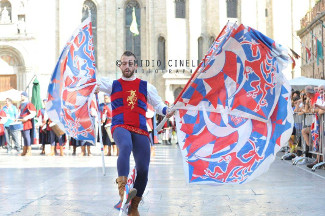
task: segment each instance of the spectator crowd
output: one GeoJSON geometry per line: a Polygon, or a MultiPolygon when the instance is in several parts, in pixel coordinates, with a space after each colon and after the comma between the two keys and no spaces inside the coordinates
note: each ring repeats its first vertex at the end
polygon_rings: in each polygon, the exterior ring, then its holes
{"type": "MultiPolygon", "coordinates": [[[[78,140],[67,136],[47,115],[45,107],[47,100],[43,99],[43,108],[37,111],[34,105],[28,101],[28,94],[22,91],[20,105],[18,109],[10,98],[6,98],[5,105],[0,108],[0,147],[6,150],[8,154],[14,154],[16,150],[18,156],[31,156],[32,144],[39,144],[41,150],[40,155],[54,156],[57,155],[64,156],[65,148],[72,148],[72,155],[77,155],[77,148],[80,147],[80,152],[79,156],[92,156],[91,149],[94,144],[86,141],[78,140]],[[50,152],[45,153],[46,149],[50,149],[50,152]],[[46,144],[51,147],[46,148],[46,144]]],[[[100,126],[96,125],[97,131],[97,142],[100,142],[99,129],[101,130],[104,154],[107,156],[118,156],[119,150],[115,143],[111,133],[112,113],[111,103],[109,95],[104,95],[104,103],[99,104],[98,108],[93,100],[90,106],[90,113],[93,118],[97,118],[98,109],[99,109],[100,121],[100,126]]],[[[153,157],[155,153],[154,144],[159,143],[158,134],[155,133],[156,119],[156,114],[150,106],[146,115],[148,131],[150,132],[151,154],[153,157]]],[[[169,119],[160,135],[162,139],[163,144],[171,144],[171,140],[172,134],[175,138],[175,124],[169,119]]]]}
{"type": "MultiPolygon", "coordinates": [[[[0,108],[0,146],[7,150],[7,154],[12,154],[15,149],[18,155],[23,156],[31,156],[31,145],[36,144],[40,144],[41,150],[41,155],[53,156],[57,155],[64,156],[64,149],[68,146],[72,148],[72,155],[76,155],[77,149],[80,146],[80,152],[79,156],[92,156],[91,149],[92,143],[80,140],[76,140],[67,136],[61,131],[57,125],[48,118],[45,108],[47,100],[43,99],[43,109],[37,110],[28,100],[28,96],[26,92],[22,92],[20,106],[17,108],[9,97],[5,100],[5,105],[0,108]],[[50,152],[46,154],[46,145],[50,145],[50,152]]],[[[294,113],[295,121],[293,131],[290,139],[288,142],[288,152],[283,159],[291,160],[302,155],[312,159],[313,163],[308,163],[307,167],[311,168],[323,161],[323,137],[320,125],[325,121],[320,121],[324,115],[325,111],[325,85],[319,86],[307,86],[302,90],[292,90],[291,97],[291,102],[294,113]]],[[[91,104],[91,116],[96,118],[99,109],[101,125],[96,127],[101,130],[105,156],[119,155],[119,151],[113,139],[110,128],[112,117],[112,111],[110,99],[109,95],[104,95],[104,103],[100,103],[98,109],[94,103],[91,104]]],[[[156,116],[159,121],[163,120],[154,111],[152,108],[148,107],[148,111],[146,115],[148,131],[150,132],[151,154],[155,154],[154,144],[159,142],[158,136],[160,136],[162,143],[167,145],[171,145],[171,139],[176,137],[175,124],[172,118],[166,122],[162,131],[158,134],[155,133],[155,126],[157,125],[156,116]]],[[[99,135],[99,130],[97,130],[97,141],[100,142],[99,135]]]]}
{"type": "Polygon", "coordinates": [[[303,90],[299,91],[292,91],[291,99],[292,103],[292,107],[294,111],[295,123],[292,135],[289,141],[289,152],[292,154],[289,154],[283,159],[290,160],[298,156],[304,155],[308,158],[312,158],[314,162],[306,164],[308,168],[312,168],[323,161],[323,147],[322,149],[323,142],[322,137],[323,138],[321,129],[320,124],[323,124],[323,121],[319,121],[323,118],[325,111],[325,96],[324,98],[325,90],[324,92],[325,86],[321,85],[322,86],[306,86],[303,90]]]}

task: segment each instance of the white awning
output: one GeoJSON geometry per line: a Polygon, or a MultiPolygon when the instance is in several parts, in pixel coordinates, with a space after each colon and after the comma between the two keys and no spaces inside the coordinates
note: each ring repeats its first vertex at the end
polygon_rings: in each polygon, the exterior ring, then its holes
{"type": "Polygon", "coordinates": [[[0,92],[0,101],[4,101],[7,99],[5,98],[10,98],[12,100],[16,102],[21,101],[21,91],[19,91],[15,89],[11,89],[6,91],[0,92]]]}

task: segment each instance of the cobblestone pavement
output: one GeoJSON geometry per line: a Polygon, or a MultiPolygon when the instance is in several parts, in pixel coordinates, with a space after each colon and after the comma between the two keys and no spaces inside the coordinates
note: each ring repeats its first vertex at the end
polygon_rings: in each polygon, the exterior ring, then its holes
{"type": "MultiPolygon", "coordinates": [[[[156,145],[156,154],[151,161],[148,185],[144,195],[144,200],[139,209],[141,216],[163,216],[176,215],[181,216],[200,215],[204,216],[227,215],[284,215],[288,216],[295,215],[325,215],[325,170],[321,169],[312,172],[304,165],[293,166],[289,161],[282,161],[278,156],[269,171],[251,182],[244,185],[211,186],[205,185],[186,185],[180,152],[177,145],[168,146],[156,145]]],[[[71,156],[70,152],[64,157],[54,157],[40,156],[38,147],[33,147],[33,157],[19,157],[14,154],[8,155],[4,149],[0,149],[0,215],[13,215],[17,216],[42,215],[48,216],[55,215],[92,215],[96,216],[107,215],[119,215],[113,206],[118,200],[117,186],[114,182],[117,176],[116,167],[117,156],[105,157],[106,169],[106,176],[102,174],[100,151],[93,146],[94,157],[85,157],[71,156]]]]}

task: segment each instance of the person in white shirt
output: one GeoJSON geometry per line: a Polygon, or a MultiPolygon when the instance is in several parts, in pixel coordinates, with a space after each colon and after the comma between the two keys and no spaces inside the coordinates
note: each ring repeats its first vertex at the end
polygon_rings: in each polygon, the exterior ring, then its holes
{"type": "Polygon", "coordinates": [[[174,114],[163,102],[159,96],[155,87],[143,80],[136,78],[134,73],[137,68],[136,57],[131,51],[125,51],[121,57],[119,67],[122,73],[122,77],[117,80],[112,80],[105,78],[99,79],[99,90],[111,95],[112,111],[112,131],[113,137],[119,149],[119,154],[117,164],[118,177],[117,179],[120,201],[114,208],[119,208],[122,202],[126,183],[130,168],[130,155],[132,150],[136,165],[137,175],[135,181],[133,190],[129,192],[129,198],[127,202],[132,200],[128,215],[139,215],[138,206],[140,202],[148,181],[148,176],[150,157],[150,150],[149,135],[146,124],[146,119],[147,103],[151,104],[158,114],[170,117],[174,114]]]}

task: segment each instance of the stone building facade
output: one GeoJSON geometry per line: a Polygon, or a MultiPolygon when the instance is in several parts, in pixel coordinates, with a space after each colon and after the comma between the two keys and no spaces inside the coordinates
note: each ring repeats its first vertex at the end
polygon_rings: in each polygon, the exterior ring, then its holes
{"type": "MultiPolygon", "coordinates": [[[[292,34],[295,28],[291,18],[293,9],[292,0],[165,0],[159,1],[149,0],[19,0],[0,0],[0,92],[13,87],[24,91],[35,75],[40,82],[42,97],[46,97],[47,88],[51,75],[61,51],[70,35],[88,13],[88,8],[91,12],[96,40],[96,60],[99,77],[107,76],[113,79],[120,77],[120,72],[116,64],[124,50],[131,49],[143,63],[139,68],[137,76],[147,80],[157,87],[159,93],[163,99],[172,102],[181,90],[198,64],[198,59],[202,58],[215,38],[228,20],[243,23],[257,29],[281,43],[293,47],[299,47],[299,43],[293,44],[292,34]],[[135,13],[139,35],[135,36],[130,32],[133,8],[135,13]],[[282,17],[278,16],[279,10],[284,10],[282,17]],[[165,63],[157,65],[158,60],[165,63]]],[[[302,0],[299,6],[309,2],[311,0],[302,0]]],[[[289,70],[288,77],[295,73],[289,70]]]]}
{"type": "Polygon", "coordinates": [[[321,43],[320,45],[323,50],[323,56],[325,47],[324,45],[325,39],[324,35],[325,21],[325,0],[319,0],[311,10],[307,12],[305,16],[301,20],[301,28],[298,32],[298,35],[303,45],[301,49],[301,65],[302,75],[308,77],[312,78],[325,79],[325,64],[324,57],[322,58],[319,57],[317,62],[317,39],[321,43]],[[308,49],[310,53],[310,59],[308,56],[308,49]]]}

